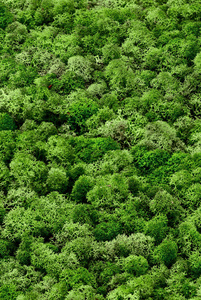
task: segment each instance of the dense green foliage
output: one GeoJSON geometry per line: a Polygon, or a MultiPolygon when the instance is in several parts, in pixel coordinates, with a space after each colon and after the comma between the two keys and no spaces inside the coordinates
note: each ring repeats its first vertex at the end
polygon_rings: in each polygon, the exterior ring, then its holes
{"type": "Polygon", "coordinates": [[[0,0],[0,300],[145,300],[196,300],[201,298],[201,18],[201,4],[199,0],[90,0],[0,0]]]}

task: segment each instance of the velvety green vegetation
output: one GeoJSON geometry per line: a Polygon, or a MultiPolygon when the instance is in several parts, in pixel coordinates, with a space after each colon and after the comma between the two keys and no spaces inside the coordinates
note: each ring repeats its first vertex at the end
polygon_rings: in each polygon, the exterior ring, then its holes
{"type": "Polygon", "coordinates": [[[0,0],[0,300],[152,300],[197,300],[201,298],[201,5],[199,0],[14,0],[0,0]]]}

